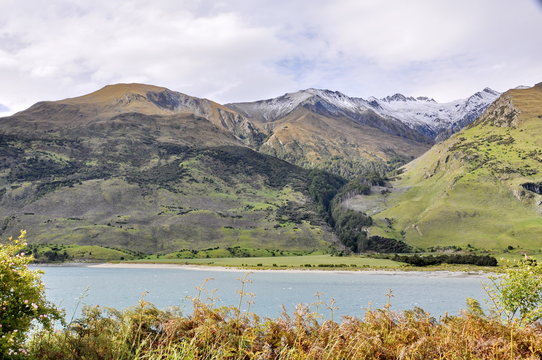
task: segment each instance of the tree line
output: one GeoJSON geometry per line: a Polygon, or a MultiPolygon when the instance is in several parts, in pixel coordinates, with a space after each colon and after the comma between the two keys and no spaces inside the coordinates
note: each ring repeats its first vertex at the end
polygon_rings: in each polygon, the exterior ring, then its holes
{"type": "Polygon", "coordinates": [[[370,195],[372,185],[384,186],[386,179],[380,172],[369,172],[350,181],[322,170],[312,170],[309,176],[309,184],[308,188],[309,194],[328,224],[332,226],[341,243],[350,251],[357,253],[365,252],[400,253],[408,252],[412,250],[410,246],[402,241],[378,236],[368,236],[366,228],[373,224],[372,218],[364,213],[344,208],[341,204],[345,199],[358,195],[370,195]]]}
{"type": "Polygon", "coordinates": [[[426,256],[414,255],[396,255],[390,258],[395,261],[406,263],[411,265],[421,267],[433,265],[439,265],[444,263],[449,264],[463,264],[483,266],[497,266],[497,260],[495,257],[487,255],[463,254],[444,254],[435,256],[431,255],[426,256]]]}

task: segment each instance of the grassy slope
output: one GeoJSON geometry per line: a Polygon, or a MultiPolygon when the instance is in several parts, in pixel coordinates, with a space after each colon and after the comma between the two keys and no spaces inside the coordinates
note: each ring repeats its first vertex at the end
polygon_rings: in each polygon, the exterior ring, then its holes
{"type": "Polygon", "coordinates": [[[520,185],[525,182],[542,180],[542,158],[539,153],[542,143],[542,86],[524,90],[510,90],[498,101],[472,126],[433,148],[421,157],[405,166],[405,171],[393,184],[395,191],[384,199],[387,209],[375,215],[376,225],[371,228],[371,233],[406,239],[411,244],[422,247],[441,245],[470,245],[483,248],[504,248],[509,245],[536,250],[542,246],[542,218],[538,204],[541,196],[525,190],[520,185]],[[513,109],[521,111],[517,117],[505,115],[510,108],[509,100],[513,109]]]}
{"type": "MultiPolygon", "coordinates": [[[[180,249],[203,249],[216,246],[240,246],[257,248],[311,250],[325,248],[331,237],[302,190],[305,172],[288,164],[255,153],[247,149],[238,154],[236,148],[225,148],[221,150],[196,151],[179,163],[183,170],[183,175],[169,180],[156,169],[151,173],[159,177],[150,177],[141,183],[141,176],[135,179],[116,176],[108,179],[100,178],[57,188],[36,199],[34,191],[37,186],[31,182],[22,186],[28,194],[28,203],[13,211],[6,232],[26,228],[34,241],[45,243],[75,243],[83,245],[97,245],[114,246],[146,252],[168,252],[180,249]],[[243,158],[246,163],[236,166],[224,162],[223,157],[232,158],[236,156],[243,158]],[[299,171],[297,180],[287,178],[296,176],[295,171],[299,171]]],[[[8,191],[4,196],[4,203],[15,204],[16,194],[22,188],[15,188],[8,191]]],[[[10,207],[6,205],[4,212],[9,216],[10,207]]],[[[171,163],[175,161],[171,157],[166,160],[171,163]]]]}
{"type": "MultiPolygon", "coordinates": [[[[326,248],[332,236],[320,217],[316,214],[306,194],[308,171],[249,149],[230,131],[199,115],[156,109],[141,93],[161,90],[127,86],[132,92],[124,95],[126,88],[119,93],[109,91],[119,87],[108,88],[85,97],[58,102],[39,103],[24,112],[0,120],[0,236],[5,237],[26,229],[31,241],[41,243],[97,245],[125,248],[148,253],[169,252],[182,249],[202,249],[218,246],[240,246],[256,248],[310,250],[326,248]]],[[[223,117],[225,123],[233,118],[223,117]]]]}
{"type": "Polygon", "coordinates": [[[63,245],[41,244],[32,246],[31,252],[36,262],[40,263],[45,262],[78,261],[105,261],[128,260],[132,260],[138,258],[138,254],[128,251],[120,249],[109,248],[93,245],[63,245]],[[55,252],[57,256],[61,256],[63,259],[47,257],[47,253],[55,252]]]}

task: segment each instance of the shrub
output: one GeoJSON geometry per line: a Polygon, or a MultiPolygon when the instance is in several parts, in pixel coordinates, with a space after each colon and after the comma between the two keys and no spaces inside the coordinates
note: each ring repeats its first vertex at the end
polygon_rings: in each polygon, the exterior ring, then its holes
{"type": "Polygon", "coordinates": [[[25,241],[26,232],[22,230],[20,235],[17,239],[9,238],[6,244],[0,244],[0,358],[8,358],[12,359],[25,356],[26,351],[24,347],[25,336],[34,324],[40,324],[48,329],[52,326],[52,321],[60,319],[60,313],[53,305],[46,301],[44,294],[44,286],[40,279],[40,272],[29,270],[27,266],[32,261],[32,257],[26,256],[22,251],[27,245],[25,241]]]}
{"type": "Polygon", "coordinates": [[[503,275],[490,277],[491,282],[491,286],[486,286],[486,290],[493,304],[493,311],[498,317],[507,322],[518,321],[520,325],[532,323],[542,318],[542,266],[537,263],[535,259],[526,258],[513,264],[506,268],[503,275]]]}

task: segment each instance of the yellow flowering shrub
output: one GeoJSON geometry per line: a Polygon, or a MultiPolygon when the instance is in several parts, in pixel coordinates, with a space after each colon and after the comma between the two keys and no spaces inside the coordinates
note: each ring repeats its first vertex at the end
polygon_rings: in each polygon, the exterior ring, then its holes
{"type": "Polygon", "coordinates": [[[27,245],[25,241],[26,232],[22,230],[20,236],[16,239],[10,238],[4,243],[0,243],[0,358],[7,358],[14,359],[25,356],[27,351],[24,347],[24,343],[26,335],[33,325],[41,324],[44,328],[51,328],[53,321],[61,319],[60,312],[50,303],[46,301],[44,292],[45,288],[40,278],[40,272],[28,269],[28,265],[32,260],[32,256],[26,256],[23,250],[27,245]]]}

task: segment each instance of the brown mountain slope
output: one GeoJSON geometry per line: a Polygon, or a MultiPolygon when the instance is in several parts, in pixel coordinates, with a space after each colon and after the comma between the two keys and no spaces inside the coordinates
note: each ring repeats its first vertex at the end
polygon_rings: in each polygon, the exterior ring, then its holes
{"type": "Polygon", "coordinates": [[[354,177],[376,162],[381,164],[391,160],[410,160],[420,155],[431,147],[433,141],[395,118],[381,116],[369,108],[363,99],[348,99],[341,93],[324,90],[309,89],[298,93],[286,94],[277,98],[248,103],[235,103],[226,105],[249,118],[260,129],[269,135],[259,150],[305,167],[320,167],[346,177],[354,177]]]}
{"type": "MultiPolygon", "coordinates": [[[[10,132],[16,132],[16,128],[24,132],[31,128],[37,131],[58,131],[65,134],[74,129],[93,128],[112,119],[117,119],[117,115],[124,114],[137,113],[141,119],[145,119],[144,115],[152,116],[162,120],[157,126],[171,124],[179,121],[205,119],[223,132],[232,134],[240,143],[257,146],[263,136],[255,128],[251,122],[236,112],[210,100],[197,98],[156,86],[140,84],[117,84],[107,86],[93,93],[79,97],[50,102],[39,102],[28,109],[3,120],[3,129],[10,128],[10,132]]],[[[208,140],[213,141],[211,136],[208,140]]]]}
{"type": "Polygon", "coordinates": [[[373,160],[389,160],[394,157],[400,157],[413,158],[419,156],[429,148],[429,144],[393,134],[388,133],[374,126],[355,122],[344,116],[337,116],[333,117],[320,114],[307,107],[300,107],[279,120],[266,124],[272,133],[262,145],[260,151],[282,158],[299,165],[312,166],[333,158],[349,161],[360,159],[373,160]]]}

